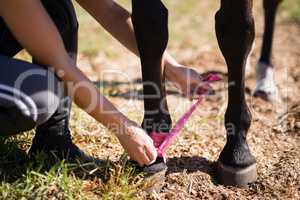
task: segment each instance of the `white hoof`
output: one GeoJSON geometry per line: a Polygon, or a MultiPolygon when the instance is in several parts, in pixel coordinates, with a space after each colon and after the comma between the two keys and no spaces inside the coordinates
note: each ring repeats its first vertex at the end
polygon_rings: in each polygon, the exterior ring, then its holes
{"type": "Polygon", "coordinates": [[[281,102],[281,100],[278,89],[275,82],[274,76],[274,72],[272,66],[260,62],[257,64],[256,71],[256,87],[253,94],[254,97],[259,97],[265,100],[270,102],[275,103],[281,102]]]}

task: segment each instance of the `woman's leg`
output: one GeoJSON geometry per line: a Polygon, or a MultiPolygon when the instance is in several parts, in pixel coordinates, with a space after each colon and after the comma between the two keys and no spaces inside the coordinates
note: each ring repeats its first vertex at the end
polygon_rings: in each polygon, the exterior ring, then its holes
{"type": "MultiPolygon", "coordinates": [[[[69,127],[70,108],[72,103],[71,98],[64,93],[63,84],[62,82],[58,81],[59,102],[58,106],[53,115],[42,123],[38,123],[32,122],[32,126],[26,127],[26,130],[32,128],[37,124],[35,137],[33,139],[32,145],[28,154],[33,155],[42,151],[52,156],[54,152],[57,158],[67,158],[70,160],[79,159],[84,162],[98,161],[87,155],[83,152],[72,142],[69,127]]],[[[43,0],[42,2],[45,8],[57,27],[64,42],[65,47],[71,56],[76,60],[77,48],[77,35],[78,25],[74,8],[70,0],[43,0]]],[[[10,32],[2,21],[0,21],[0,54],[9,56],[13,56],[22,49],[22,48],[10,32]]],[[[41,66],[37,60],[33,58],[33,62],[41,66]]],[[[44,66],[44,70],[48,67],[44,66]]],[[[34,86],[39,83],[35,83],[34,86]]]]}
{"type": "Polygon", "coordinates": [[[6,26],[3,20],[0,17],[0,126],[0,135],[10,135],[29,130],[42,123],[48,120],[57,108],[58,103],[58,98],[55,90],[49,91],[46,84],[48,79],[48,75],[46,70],[40,66],[34,65],[11,58],[24,48],[19,44],[6,26]]]}
{"type": "MultiPolygon", "coordinates": [[[[70,129],[69,128],[69,124],[72,100],[66,93],[62,93],[61,96],[60,103],[56,111],[50,119],[36,128],[36,134],[33,140],[31,148],[29,152],[31,154],[35,154],[41,151],[43,151],[50,154],[55,153],[56,156],[60,158],[66,158],[69,160],[79,159],[84,162],[96,161],[94,159],[82,151],[72,142],[70,129]]],[[[60,33],[67,51],[74,60],[76,60],[77,54],[77,40],[78,24],[75,11],[71,1],[69,0],[43,0],[42,2],[50,17],[51,17],[60,33]]],[[[32,58],[34,63],[39,63],[37,59],[32,58]]],[[[63,83],[61,82],[59,87],[63,88],[63,83]]]]}
{"type": "Polygon", "coordinates": [[[45,122],[54,114],[58,107],[60,99],[59,94],[58,80],[53,73],[40,66],[10,58],[2,55],[0,57],[0,131],[1,135],[10,135],[25,131],[32,129],[36,126],[45,122]]]}
{"type": "MultiPolygon", "coordinates": [[[[41,125],[36,128],[36,135],[33,141],[32,147],[30,152],[33,153],[38,152],[43,150],[50,151],[57,150],[61,150],[65,148],[72,148],[64,142],[71,140],[71,136],[69,128],[69,122],[72,100],[67,94],[63,94],[58,108],[52,117],[45,123],[41,125]]],[[[70,0],[43,0],[42,2],[49,15],[55,24],[64,42],[65,47],[69,54],[75,59],[77,55],[77,37],[78,25],[76,16],[75,11],[72,4],[70,0]]],[[[33,63],[38,63],[40,62],[33,57],[33,63]]],[[[61,87],[63,88],[63,83],[61,83],[61,87]]]]}

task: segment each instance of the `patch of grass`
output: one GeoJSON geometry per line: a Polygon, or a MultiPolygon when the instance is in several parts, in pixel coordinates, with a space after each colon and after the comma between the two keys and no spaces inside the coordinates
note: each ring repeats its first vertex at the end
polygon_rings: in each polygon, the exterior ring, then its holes
{"type": "Polygon", "coordinates": [[[127,160],[123,159],[118,163],[97,168],[100,174],[94,175],[94,172],[90,172],[91,178],[86,181],[90,184],[97,183],[93,188],[87,188],[83,186],[84,180],[89,172],[96,169],[88,170],[89,166],[81,165],[74,165],[67,164],[62,161],[50,165],[46,155],[42,153],[36,156],[34,160],[29,160],[25,151],[20,148],[24,143],[24,138],[28,136],[25,134],[20,136],[6,139],[1,137],[1,145],[0,180],[0,200],[14,200],[19,199],[23,200],[32,199],[59,199],[63,200],[68,199],[125,199],[136,199],[136,193],[142,182],[141,174],[136,173],[133,167],[127,164],[127,160]],[[100,179],[104,177],[104,180],[100,179]]]}
{"type": "Polygon", "coordinates": [[[137,193],[139,189],[143,184],[143,180],[141,174],[137,174],[135,170],[132,166],[129,165],[125,166],[127,162],[123,162],[123,165],[116,165],[114,169],[110,169],[110,171],[109,180],[104,184],[103,184],[99,187],[99,191],[101,195],[104,200],[115,200],[122,199],[126,200],[133,199],[137,199],[137,193]]]}
{"type": "Polygon", "coordinates": [[[287,1],[283,1],[283,8],[287,11],[290,18],[299,22],[300,22],[300,1],[298,0],[285,0],[287,1]]]}
{"type": "Polygon", "coordinates": [[[81,182],[77,180],[71,175],[67,166],[62,162],[54,166],[48,171],[43,173],[42,169],[43,165],[40,165],[38,168],[28,167],[25,174],[19,179],[12,183],[1,182],[0,186],[0,198],[8,200],[23,199],[84,199],[82,195],[80,194],[81,182]]]}
{"type": "MultiPolygon", "coordinates": [[[[113,39],[111,35],[102,28],[95,19],[91,16],[74,1],[74,3],[79,23],[79,53],[92,58],[96,56],[100,53],[104,54],[110,58],[116,58],[120,52],[115,50],[116,46],[120,49],[121,45],[119,45],[117,41],[113,39]]],[[[121,1],[121,3],[127,7],[126,5],[129,5],[128,2],[121,1]]]]}
{"type": "MultiPolygon", "coordinates": [[[[170,36],[168,48],[170,50],[181,48],[186,49],[192,49],[194,50],[208,43],[215,42],[214,23],[214,14],[219,6],[219,2],[212,1],[184,0],[186,1],[175,0],[170,1],[164,1],[165,4],[169,11],[169,34],[170,36]]],[[[116,60],[128,53],[126,49],[107,32],[84,10],[74,1],[74,3],[79,23],[79,54],[86,56],[90,59],[96,58],[98,54],[104,54],[106,58],[116,60]]],[[[131,1],[127,0],[120,0],[117,2],[131,12],[131,1]]],[[[17,57],[31,62],[31,57],[24,50],[17,57]]]]}
{"type": "MultiPolygon", "coordinates": [[[[188,48],[195,49],[208,42],[214,39],[214,29],[213,25],[214,19],[214,11],[216,11],[218,6],[218,2],[210,1],[206,2],[195,0],[187,0],[183,1],[178,0],[164,1],[164,2],[169,11],[169,29],[170,35],[169,48],[188,48]]],[[[122,55],[124,55],[124,48],[108,33],[85,11],[77,4],[75,2],[75,7],[77,12],[79,24],[79,52],[91,58],[93,58],[100,53],[104,54],[109,58],[116,59],[122,55]]],[[[125,0],[121,0],[117,2],[131,12],[131,1],[125,0]]]]}
{"type": "Polygon", "coordinates": [[[83,199],[80,194],[81,180],[75,178],[70,169],[64,162],[57,163],[50,167],[47,161],[47,157],[45,155],[41,154],[36,157],[34,161],[30,160],[26,152],[30,145],[30,142],[33,134],[30,132],[22,134],[16,136],[7,138],[3,137],[0,140],[0,156],[1,154],[0,163],[0,199],[7,200],[24,199],[83,199]]]}
{"type": "MultiPolygon", "coordinates": [[[[29,148],[33,133],[29,132],[12,137],[0,137],[0,200],[12,200],[19,199],[23,200],[32,199],[74,199],[78,200],[85,199],[141,199],[136,195],[142,186],[143,181],[141,173],[136,172],[134,167],[128,163],[127,156],[124,155],[118,162],[108,164],[104,166],[96,166],[93,164],[67,164],[63,161],[54,163],[48,161],[48,157],[42,153],[36,156],[33,160],[29,158],[26,152],[29,148]]],[[[78,128],[71,126],[73,132],[78,128]]],[[[75,113],[79,112],[84,113],[75,108],[75,113]]],[[[71,121],[81,121],[76,118],[71,121]]],[[[79,138],[79,136],[75,134],[75,137],[79,138]]],[[[87,143],[93,143],[92,140],[87,143]]]]}
{"type": "Polygon", "coordinates": [[[209,42],[214,39],[214,14],[219,6],[218,2],[213,1],[209,1],[187,0],[183,1],[176,0],[172,1],[165,1],[165,4],[169,11],[169,29],[170,35],[169,48],[187,48],[196,49],[209,42]]]}

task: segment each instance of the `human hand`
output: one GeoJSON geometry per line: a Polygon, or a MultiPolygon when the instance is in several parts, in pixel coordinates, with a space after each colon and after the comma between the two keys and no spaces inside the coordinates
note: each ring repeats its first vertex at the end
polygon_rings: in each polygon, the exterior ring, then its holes
{"type": "Polygon", "coordinates": [[[180,65],[178,66],[168,66],[167,70],[166,71],[166,75],[167,79],[173,83],[175,87],[182,91],[183,95],[187,97],[192,100],[192,99],[197,97],[197,95],[205,93],[211,90],[212,90],[211,87],[203,82],[203,78],[196,70],[180,65]]]}
{"type": "Polygon", "coordinates": [[[157,157],[157,152],[155,148],[152,140],[143,129],[139,127],[136,124],[132,123],[129,125],[125,125],[125,129],[122,133],[117,135],[118,138],[121,144],[126,151],[130,157],[132,159],[138,162],[140,166],[149,165],[155,162],[155,161],[157,157]]]}

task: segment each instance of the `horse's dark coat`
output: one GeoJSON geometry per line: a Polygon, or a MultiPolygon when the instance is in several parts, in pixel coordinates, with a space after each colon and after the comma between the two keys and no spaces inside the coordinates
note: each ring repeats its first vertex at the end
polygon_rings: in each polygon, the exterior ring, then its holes
{"type": "Polygon", "coordinates": [[[261,62],[272,66],[270,59],[271,58],[272,48],[272,44],[273,38],[274,28],[276,13],[277,9],[279,5],[282,0],[264,0],[263,3],[264,10],[265,14],[264,23],[265,24],[264,31],[263,43],[262,47],[261,56],[259,60],[261,62]]]}

